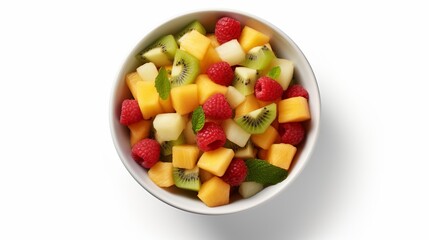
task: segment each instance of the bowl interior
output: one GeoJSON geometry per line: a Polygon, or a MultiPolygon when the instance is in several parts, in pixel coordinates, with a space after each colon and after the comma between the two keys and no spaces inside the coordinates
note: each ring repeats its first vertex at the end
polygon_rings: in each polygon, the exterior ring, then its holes
{"type": "Polygon", "coordinates": [[[251,15],[234,11],[225,11],[202,11],[184,14],[166,22],[146,35],[129,54],[121,68],[113,87],[110,108],[110,124],[113,141],[119,156],[126,168],[139,184],[155,197],[172,206],[190,212],[202,214],[226,214],[245,210],[260,204],[271,198],[287,187],[299,174],[309,159],[317,138],[319,130],[320,110],[320,98],[317,83],[311,67],[303,54],[295,43],[284,33],[278,28],[263,20],[251,15]],[[174,190],[158,188],[148,177],[147,172],[132,159],[130,152],[128,129],[119,123],[120,111],[122,100],[132,97],[124,80],[126,74],[135,70],[140,64],[134,56],[142,49],[162,35],[174,33],[193,20],[197,19],[205,26],[208,32],[213,32],[215,21],[222,16],[230,16],[239,20],[243,25],[247,25],[264,33],[271,37],[270,43],[275,53],[279,57],[291,60],[295,64],[294,79],[306,88],[310,96],[309,102],[312,119],[306,123],[307,132],[305,142],[299,149],[289,172],[287,179],[280,183],[266,188],[261,192],[250,198],[246,199],[233,200],[229,205],[212,208],[208,207],[194,196],[181,192],[176,192],[174,190]]]}

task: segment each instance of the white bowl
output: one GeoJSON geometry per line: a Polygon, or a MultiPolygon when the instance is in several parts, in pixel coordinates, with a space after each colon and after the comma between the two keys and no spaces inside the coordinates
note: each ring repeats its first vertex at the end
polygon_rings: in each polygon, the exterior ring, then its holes
{"type": "Polygon", "coordinates": [[[242,211],[260,205],[286,189],[298,176],[308,161],[315,146],[318,135],[320,123],[320,97],[316,79],[308,61],[295,43],[284,33],[280,29],[264,20],[250,14],[235,11],[223,10],[210,10],[189,13],[176,17],[166,22],[146,35],[130,53],[121,67],[118,75],[115,80],[111,95],[109,119],[112,138],[118,154],[126,168],[138,183],[147,191],[160,200],[174,207],[193,213],[215,215],[232,213],[242,211]],[[229,16],[237,19],[244,25],[252,27],[270,36],[271,46],[278,57],[286,58],[294,62],[294,79],[306,88],[310,97],[309,103],[312,118],[306,124],[307,132],[305,142],[299,149],[286,179],[280,183],[266,188],[251,198],[236,200],[227,205],[212,208],[208,207],[195,196],[187,195],[183,193],[163,189],[155,185],[149,178],[147,172],[131,158],[128,129],[119,123],[120,110],[122,101],[131,96],[124,80],[126,74],[135,70],[140,64],[134,57],[139,51],[162,35],[174,33],[193,20],[198,19],[206,28],[209,32],[213,32],[216,20],[224,16],[229,16]]]}

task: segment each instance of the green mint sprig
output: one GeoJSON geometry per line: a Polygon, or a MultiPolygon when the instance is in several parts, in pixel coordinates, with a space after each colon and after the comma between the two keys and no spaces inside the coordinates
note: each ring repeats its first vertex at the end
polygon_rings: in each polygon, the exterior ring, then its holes
{"type": "Polygon", "coordinates": [[[201,106],[199,106],[193,111],[191,120],[192,126],[192,130],[193,128],[194,133],[196,133],[203,128],[203,127],[205,123],[205,115],[203,110],[201,106]]]}
{"type": "Polygon", "coordinates": [[[155,86],[157,90],[161,99],[166,100],[168,99],[170,93],[171,87],[170,81],[168,78],[168,74],[165,68],[163,67],[161,67],[157,76],[155,80],[155,86]]]}
{"type": "Polygon", "coordinates": [[[278,66],[273,67],[270,71],[269,71],[267,75],[271,78],[277,80],[278,76],[279,77],[281,73],[281,68],[278,66]]]}
{"type": "Polygon", "coordinates": [[[285,180],[288,174],[288,171],[284,169],[271,164],[266,161],[258,159],[249,159],[245,161],[247,168],[247,176],[245,181],[252,181],[260,183],[266,186],[273,185],[285,180]]]}

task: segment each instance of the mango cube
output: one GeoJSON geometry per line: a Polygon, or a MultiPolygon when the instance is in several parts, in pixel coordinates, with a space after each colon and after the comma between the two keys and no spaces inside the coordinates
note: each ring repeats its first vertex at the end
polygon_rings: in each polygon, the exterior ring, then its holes
{"type": "Polygon", "coordinates": [[[134,72],[127,74],[125,78],[127,85],[134,99],[137,99],[137,84],[139,81],[143,81],[137,72],[134,72]]]}
{"type": "Polygon", "coordinates": [[[128,127],[130,131],[130,145],[132,146],[139,141],[145,138],[149,137],[150,132],[152,125],[152,121],[150,120],[141,120],[141,121],[134,123],[128,126],[128,127]]]}
{"type": "Polygon", "coordinates": [[[278,122],[280,123],[291,122],[299,122],[309,120],[311,117],[310,113],[307,99],[299,96],[300,97],[294,97],[282,100],[278,102],[278,122]]]}
{"type": "Polygon", "coordinates": [[[215,63],[222,61],[219,56],[214,47],[213,46],[209,46],[206,53],[204,57],[200,62],[200,71],[203,73],[205,73],[209,66],[215,63]]]}
{"type": "Polygon", "coordinates": [[[166,113],[173,113],[175,112],[175,108],[174,110],[171,100],[171,97],[170,96],[165,100],[161,98],[159,98],[159,103],[161,106],[163,112],[166,113]]]}
{"type": "Polygon", "coordinates": [[[298,149],[294,146],[290,144],[278,143],[280,144],[272,144],[268,150],[267,156],[266,160],[270,163],[274,165],[282,168],[288,170],[297,150],[298,149]]]}
{"type": "Polygon", "coordinates": [[[138,81],[136,84],[136,89],[137,100],[144,119],[149,119],[157,115],[158,114],[163,112],[163,111],[159,102],[159,95],[155,87],[154,82],[144,81],[138,81]]]}
{"type": "Polygon", "coordinates": [[[265,132],[261,134],[253,134],[251,137],[252,142],[256,145],[263,149],[267,150],[276,140],[279,136],[278,132],[277,131],[274,127],[270,126],[269,126],[265,132]]]}
{"type": "Polygon", "coordinates": [[[176,87],[171,89],[170,95],[173,107],[179,115],[184,115],[189,113],[199,106],[199,104],[198,89],[197,84],[187,84],[189,85],[184,85],[176,87]]]}
{"type": "Polygon", "coordinates": [[[228,204],[229,202],[230,189],[230,185],[218,177],[214,176],[214,177],[207,181],[202,184],[197,196],[209,207],[214,207],[228,204]]]}
{"type": "Polygon", "coordinates": [[[198,96],[199,100],[198,101],[200,105],[204,104],[207,99],[211,96],[216,93],[220,93],[225,95],[227,91],[227,87],[225,86],[214,83],[206,74],[202,74],[197,77],[196,82],[198,89],[198,96]]]}
{"type": "Polygon", "coordinates": [[[211,44],[211,40],[196,30],[192,30],[192,31],[186,34],[181,41],[180,45],[180,49],[185,51],[191,54],[200,60],[202,60],[206,54],[207,50],[211,44]]]}
{"type": "Polygon", "coordinates": [[[217,149],[212,151],[204,152],[200,158],[197,164],[198,167],[207,171],[217,176],[223,176],[223,175],[228,167],[234,156],[234,151],[231,149],[221,147],[217,149]]]}
{"type": "Polygon", "coordinates": [[[245,100],[239,105],[235,108],[235,118],[237,118],[246,114],[259,108],[260,108],[258,101],[254,94],[249,94],[251,95],[247,95],[245,100]]]}
{"type": "Polygon", "coordinates": [[[246,53],[251,49],[257,46],[261,46],[269,42],[270,38],[270,37],[248,26],[245,26],[242,30],[240,37],[238,41],[246,53]]]}
{"type": "Polygon", "coordinates": [[[174,167],[182,168],[187,169],[193,169],[195,166],[199,156],[199,148],[195,145],[177,145],[172,147],[172,163],[174,167]]]}
{"type": "Polygon", "coordinates": [[[153,166],[149,169],[148,174],[149,178],[158,186],[161,187],[169,187],[174,185],[173,174],[173,166],[171,162],[163,162],[159,161],[153,166]]]}

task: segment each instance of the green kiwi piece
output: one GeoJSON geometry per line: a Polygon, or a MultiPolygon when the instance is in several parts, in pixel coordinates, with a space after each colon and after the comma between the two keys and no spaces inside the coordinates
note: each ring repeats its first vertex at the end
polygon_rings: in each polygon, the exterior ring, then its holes
{"type": "Polygon", "coordinates": [[[181,40],[180,39],[187,33],[193,30],[195,30],[199,32],[203,35],[206,35],[206,30],[202,24],[197,20],[194,20],[185,27],[182,30],[175,34],[175,36],[174,36],[178,44],[180,45],[181,40]]]}
{"type": "Polygon", "coordinates": [[[161,153],[163,156],[167,156],[172,154],[172,150],[173,146],[180,145],[185,143],[185,138],[183,133],[179,135],[178,139],[169,141],[165,141],[160,144],[161,146],[161,153]]]}
{"type": "Polygon", "coordinates": [[[253,134],[259,134],[264,133],[276,117],[277,113],[276,103],[272,103],[266,106],[255,110],[236,119],[235,120],[239,126],[243,128],[247,132],[253,134]]]}
{"type": "Polygon", "coordinates": [[[271,62],[275,57],[274,53],[267,46],[263,45],[264,46],[258,46],[251,49],[250,49],[246,55],[245,60],[242,65],[249,68],[255,69],[259,71],[266,69],[270,64],[271,62]]]}
{"type": "Polygon", "coordinates": [[[173,61],[176,52],[178,48],[176,41],[173,35],[169,34],[158,39],[154,42],[148,47],[139,52],[135,57],[144,63],[148,62],[152,62],[158,67],[171,65],[173,61]]]}
{"type": "Polygon", "coordinates": [[[175,184],[178,188],[190,190],[194,191],[198,191],[200,189],[201,183],[201,182],[199,178],[199,170],[198,166],[196,166],[192,169],[185,169],[181,168],[173,167],[173,179],[175,184]]]}
{"type": "Polygon", "coordinates": [[[193,83],[200,72],[200,64],[198,59],[189,53],[185,51],[178,49],[175,54],[173,66],[172,68],[170,81],[171,83],[171,87],[175,87],[179,86],[193,83]]]}
{"type": "Polygon", "coordinates": [[[254,88],[257,78],[257,70],[245,67],[236,67],[234,73],[234,79],[232,85],[241,93],[246,96],[251,94],[254,93],[254,88]]]}

